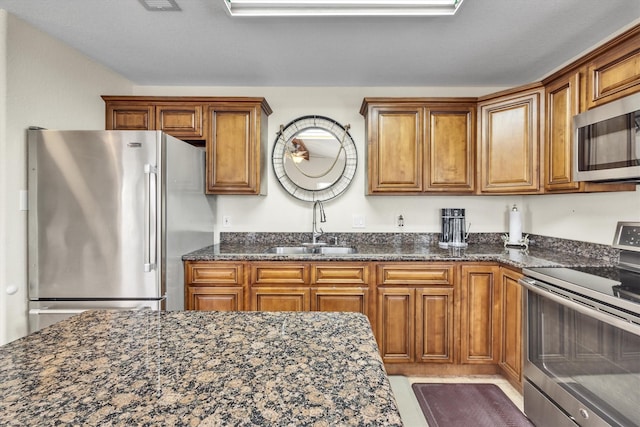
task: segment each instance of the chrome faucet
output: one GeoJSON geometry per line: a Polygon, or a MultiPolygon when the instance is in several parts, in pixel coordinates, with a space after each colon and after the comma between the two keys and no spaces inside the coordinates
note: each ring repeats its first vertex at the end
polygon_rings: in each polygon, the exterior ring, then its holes
{"type": "Polygon", "coordinates": [[[319,207],[320,217],[320,223],[326,223],[326,217],[323,206],[322,202],[318,200],[314,202],[313,207],[313,211],[312,234],[312,244],[316,244],[318,238],[322,236],[324,232],[321,227],[318,231],[317,225],[316,212],[316,207],[319,207]]]}

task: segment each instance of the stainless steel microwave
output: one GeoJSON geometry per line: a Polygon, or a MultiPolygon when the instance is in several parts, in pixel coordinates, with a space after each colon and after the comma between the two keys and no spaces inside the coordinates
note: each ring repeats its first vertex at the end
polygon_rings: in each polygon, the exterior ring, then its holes
{"type": "Polygon", "coordinates": [[[574,140],[573,161],[574,181],[609,181],[613,182],[630,181],[640,182],[640,93],[603,105],[574,116],[573,121],[574,140]]]}

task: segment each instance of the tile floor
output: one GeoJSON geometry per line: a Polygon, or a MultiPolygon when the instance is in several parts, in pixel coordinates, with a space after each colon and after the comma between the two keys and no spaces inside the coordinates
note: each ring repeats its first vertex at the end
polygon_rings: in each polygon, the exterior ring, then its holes
{"type": "Polygon", "coordinates": [[[522,412],[523,404],[522,395],[505,379],[500,376],[496,375],[459,376],[437,377],[407,377],[396,375],[389,376],[392,388],[394,392],[405,427],[428,427],[410,384],[417,383],[489,383],[498,385],[501,389],[516,405],[522,412]]]}

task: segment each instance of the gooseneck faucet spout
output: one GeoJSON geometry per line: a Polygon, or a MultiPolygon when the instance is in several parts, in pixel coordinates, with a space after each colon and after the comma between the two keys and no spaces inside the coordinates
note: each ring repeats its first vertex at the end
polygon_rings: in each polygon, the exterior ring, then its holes
{"type": "Polygon", "coordinates": [[[322,228],[318,229],[317,225],[316,210],[317,206],[319,209],[320,217],[319,219],[321,223],[326,222],[326,217],[323,206],[322,202],[318,200],[314,202],[313,207],[313,211],[312,234],[312,243],[315,244],[317,243],[317,239],[324,234],[322,228]]]}

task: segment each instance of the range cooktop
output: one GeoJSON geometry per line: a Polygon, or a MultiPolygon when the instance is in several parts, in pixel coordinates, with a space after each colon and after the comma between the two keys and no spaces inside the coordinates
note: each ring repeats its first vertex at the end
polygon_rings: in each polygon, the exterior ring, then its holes
{"type": "Polygon", "coordinates": [[[620,250],[620,262],[614,266],[590,267],[544,267],[523,269],[524,274],[554,286],[560,287],[572,294],[619,309],[636,314],[640,314],[640,222],[619,222],[617,227],[612,246],[620,250]]]}
{"type": "Polygon", "coordinates": [[[553,286],[563,289],[571,294],[635,314],[640,316],[640,273],[623,269],[619,267],[577,267],[572,268],[560,267],[538,267],[522,269],[525,275],[551,285],[547,288],[553,293],[553,286]]]}

